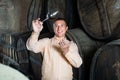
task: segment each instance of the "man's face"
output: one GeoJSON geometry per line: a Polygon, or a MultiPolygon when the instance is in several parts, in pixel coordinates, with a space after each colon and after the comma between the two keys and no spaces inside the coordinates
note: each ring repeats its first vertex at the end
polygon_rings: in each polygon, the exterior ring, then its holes
{"type": "Polygon", "coordinates": [[[66,32],[68,28],[64,20],[57,20],[54,24],[54,32],[57,37],[64,37],[66,32]]]}

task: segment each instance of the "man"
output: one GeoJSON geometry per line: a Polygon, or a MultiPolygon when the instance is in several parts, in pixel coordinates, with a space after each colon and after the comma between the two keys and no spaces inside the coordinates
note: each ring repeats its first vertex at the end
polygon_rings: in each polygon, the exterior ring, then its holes
{"type": "Polygon", "coordinates": [[[33,31],[30,37],[27,41],[26,45],[29,51],[30,50],[34,52],[37,53],[41,52],[42,56],[43,56],[42,71],[42,80],[72,80],[73,77],[72,66],[78,68],[79,68],[82,63],[82,60],[80,56],[79,57],[78,49],[77,45],[72,41],[67,40],[65,36],[66,32],[68,29],[68,27],[64,19],[63,18],[59,18],[55,20],[53,25],[54,33],[55,33],[54,37],[49,39],[50,38],[45,38],[38,40],[38,37],[43,28],[43,27],[42,23],[43,24],[40,20],[41,19],[33,20],[32,24],[33,30],[33,31]]]}

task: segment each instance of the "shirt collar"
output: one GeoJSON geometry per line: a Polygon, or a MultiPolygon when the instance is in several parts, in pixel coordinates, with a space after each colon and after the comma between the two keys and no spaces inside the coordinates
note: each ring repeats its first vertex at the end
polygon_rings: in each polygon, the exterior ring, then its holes
{"type": "Polygon", "coordinates": [[[54,35],[53,40],[55,43],[58,43],[62,40],[66,40],[66,37],[60,38],[59,39],[56,35],[55,37],[54,35]]]}

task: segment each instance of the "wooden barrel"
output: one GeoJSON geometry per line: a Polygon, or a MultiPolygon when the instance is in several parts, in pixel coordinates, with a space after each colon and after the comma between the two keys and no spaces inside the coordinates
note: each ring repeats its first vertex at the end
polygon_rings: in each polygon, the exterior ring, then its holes
{"type": "Polygon", "coordinates": [[[120,2],[119,0],[115,1],[101,0],[87,0],[81,1],[83,0],[77,0],[78,10],[81,23],[84,29],[87,33],[89,35],[93,38],[96,39],[100,40],[104,40],[112,38],[114,36],[111,34],[114,34],[114,29],[116,28],[120,21],[120,14],[119,16],[120,11],[119,9],[120,7],[118,6],[120,2]]]}
{"type": "Polygon", "coordinates": [[[29,56],[26,46],[26,42],[28,38],[31,34],[31,31],[23,33],[20,35],[19,35],[17,43],[17,45],[16,50],[17,48],[16,53],[18,60],[17,61],[19,65],[19,69],[22,73],[27,74],[28,74],[29,70],[29,56]]]}
{"type": "Polygon", "coordinates": [[[4,64],[9,65],[15,68],[18,68],[19,64],[17,63],[17,59],[16,48],[17,44],[16,44],[18,39],[17,35],[18,37],[20,33],[13,32],[9,31],[11,32],[6,32],[2,33],[4,32],[0,33],[0,49],[1,47],[0,54],[1,59],[0,57],[1,61],[0,62],[4,64]]]}
{"type": "Polygon", "coordinates": [[[41,80],[42,74],[42,70],[41,72],[42,68],[41,70],[42,66],[42,57],[41,53],[36,54],[30,51],[29,54],[30,52],[30,58],[29,56],[30,60],[30,63],[32,75],[33,75],[35,80],[41,80]]]}
{"type": "Polygon", "coordinates": [[[15,47],[16,43],[15,45],[15,39],[14,35],[18,33],[5,32],[3,33],[1,33],[0,36],[0,47],[2,47],[2,52],[6,54],[5,55],[12,58],[13,59],[15,59],[15,47]]]}
{"type": "MultiPolygon", "coordinates": [[[[78,46],[80,54],[83,58],[90,57],[91,57],[89,54],[95,52],[97,49],[99,45],[99,44],[96,43],[98,42],[92,39],[82,30],[78,28],[74,29],[68,30],[67,34],[66,34],[69,39],[74,41],[74,43],[75,41],[78,46]]],[[[93,54],[91,54],[91,55],[92,55],[93,54]]]]}
{"type": "MultiPolygon", "coordinates": [[[[27,26],[29,30],[32,30],[31,24],[32,26],[32,20],[39,18],[42,13],[43,12],[45,11],[42,11],[42,7],[44,7],[43,2],[45,0],[31,0],[31,2],[29,6],[28,14],[27,19],[27,26]]],[[[44,16],[43,14],[42,16],[44,16]]],[[[44,14],[45,14],[46,13],[44,13],[44,14]]]]}
{"type": "Polygon", "coordinates": [[[103,46],[99,49],[98,49],[93,58],[91,63],[90,76],[90,80],[120,80],[120,39],[116,40],[115,40],[111,42],[110,42],[107,44],[103,46]]]}
{"type": "Polygon", "coordinates": [[[75,75],[73,76],[77,77],[78,80],[78,77],[81,79],[87,80],[89,77],[89,73],[91,61],[94,54],[98,48],[102,45],[104,44],[102,43],[101,43],[97,41],[96,41],[91,38],[82,30],[78,28],[77,28],[75,29],[68,30],[67,34],[66,35],[69,39],[73,41],[77,44],[79,51],[80,54],[83,60],[83,64],[81,68],[80,69],[75,71],[75,72],[74,71],[75,75]],[[78,73],[79,70],[79,74],[77,74],[76,73],[78,73]]]}
{"type": "Polygon", "coordinates": [[[29,80],[25,75],[18,71],[6,65],[0,64],[0,70],[1,68],[0,73],[0,80],[29,80]]]}
{"type": "Polygon", "coordinates": [[[20,0],[22,1],[16,0],[6,0],[8,1],[4,0],[1,0],[0,3],[0,32],[4,31],[2,30],[7,30],[16,32],[25,31],[27,30],[25,26],[26,26],[26,22],[27,14],[26,14],[28,10],[28,8],[29,2],[32,0],[20,0]]]}
{"type": "Polygon", "coordinates": [[[17,14],[15,13],[19,14],[15,11],[21,6],[19,4],[16,6],[17,5],[12,2],[14,1],[8,1],[2,0],[0,6],[0,27],[1,31],[4,30],[13,30],[11,31],[19,30],[19,27],[15,27],[19,25],[14,23],[19,23],[17,22],[18,20],[16,19],[20,17],[15,15],[17,14]],[[14,7],[15,5],[16,7],[14,7]],[[7,25],[6,23],[7,21],[7,25]],[[14,18],[14,19],[13,20],[13,18],[14,18]]]}

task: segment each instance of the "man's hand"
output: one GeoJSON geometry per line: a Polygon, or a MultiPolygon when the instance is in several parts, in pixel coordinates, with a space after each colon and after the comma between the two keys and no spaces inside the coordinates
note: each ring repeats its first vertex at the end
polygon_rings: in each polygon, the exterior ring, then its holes
{"type": "Polygon", "coordinates": [[[69,50],[69,49],[71,42],[69,43],[65,43],[65,41],[63,40],[59,42],[60,47],[63,52],[64,56],[69,50]]]}
{"type": "Polygon", "coordinates": [[[40,18],[37,19],[32,21],[33,32],[34,31],[36,33],[40,33],[41,32],[43,28],[43,24],[40,20],[40,18]]]}

